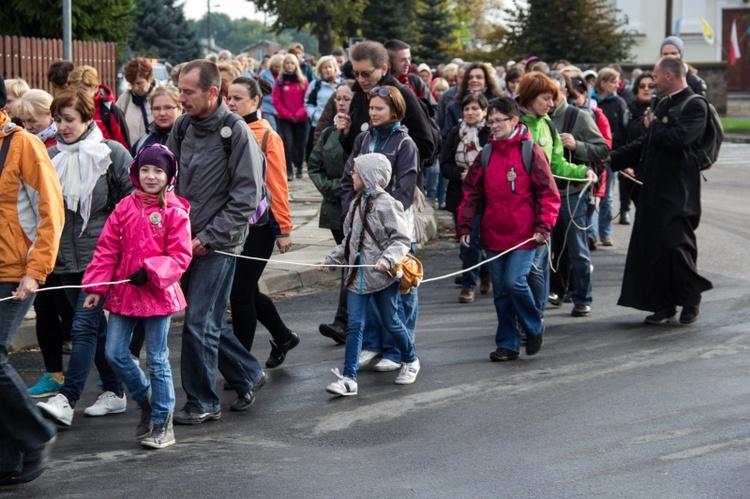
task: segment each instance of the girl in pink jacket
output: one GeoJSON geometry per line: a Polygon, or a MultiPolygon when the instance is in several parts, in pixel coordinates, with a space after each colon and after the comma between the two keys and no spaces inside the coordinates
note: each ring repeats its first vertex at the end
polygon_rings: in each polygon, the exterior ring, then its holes
{"type": "Polygon", "coordinates": [[[302,178],[302,167],[309,124],[304,99],[309,83],[302,73],[297,56],[293,54],[287,54],[283,60],[282,68],[272,93],[274,107],[278,114],[278,132],[284,144],[288,181],[292,181],[294,177],[294,167],[296,167],[296,178],[302,178]]]}
{"type": "Polygon", "coordinates": [[[130,165],[130,179],[137,189],[118,204],[106,223],[97,244],[94,256],[84,275],[83,284],[88,295],[84,302],[84,308],[93,308],[106,296],[104,308],[110,312],[105,353],[107,360],[128,388],[133,399],[138,402],[142,414],[135,435],[145,447],[163,448],[175,443],[172,422],[175,400],[167,340],[171,314],[183,310],[186,302],[178,281],[188,267],[192,257],[191,234],[188,202],[173,193],[172,188],[178,168],[175,158],[166,147],[156,144],[141,150],[130,165]],[[130,355],[129,345],[134,327],[139,320],[143,321],[147,351],[147,366],[150,382],[130,355]],[[95,284],[126,279],[131,282],[110,286],[95,284]]]}

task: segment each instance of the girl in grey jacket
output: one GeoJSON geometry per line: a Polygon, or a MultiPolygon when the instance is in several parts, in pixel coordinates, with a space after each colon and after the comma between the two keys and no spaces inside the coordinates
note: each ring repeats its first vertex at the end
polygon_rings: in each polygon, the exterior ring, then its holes
{"type": "Polygon", "coordinates": [[[329,271],[328,265],[345,263],[350,265],[346,278],[348,318],[343,376],[336,368],[332,370],[339,379],[325,388],[330,393],[344,396],[357,395],[356,377],[368,302],[372,299],[380,314],[383,326],[395,339],[401,352],[401,368],[395,384],[410,384],[415,381],[420,365],[414,351],[414,346],[398,313],[398,284],[387,271],[400,263],[410,248],[410,231],[402,205],[384,190],[391,177],[391,163],[383,154],[371,153],[354,158],[352,177],[357,196],[348,211],[344,225],[345,239],[328,256],[320,270],[329,271]]]}

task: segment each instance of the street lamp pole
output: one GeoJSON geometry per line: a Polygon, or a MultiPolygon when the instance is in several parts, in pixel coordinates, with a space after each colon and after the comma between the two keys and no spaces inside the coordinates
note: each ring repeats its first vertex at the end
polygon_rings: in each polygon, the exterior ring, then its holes
{"type": "Polygon", "coordinates": [[[72,61],[72,25],[71,27],[72,19],[72,0],[63,0],[63,56],[65,60],[72,61]]]}
{"type": "Polygon", "coordinates": [[[210,4],[211,0],[207,0],[207,17],[206,21],[207,29],[207,50],[210,50],[212,46],[211,39],[211,9],[210,4]]]}

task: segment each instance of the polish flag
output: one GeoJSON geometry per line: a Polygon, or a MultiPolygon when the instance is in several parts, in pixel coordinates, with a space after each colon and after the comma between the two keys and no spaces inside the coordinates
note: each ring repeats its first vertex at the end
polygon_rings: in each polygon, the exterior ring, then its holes
{"type": "Polygon", "coordinates": [[[738,39],[737,32],[736,23],[736,19],[733,23],[731,31],[729,53],[729,64],[732,65],[736,64],[737,60],[741,57],[738,39]]]}

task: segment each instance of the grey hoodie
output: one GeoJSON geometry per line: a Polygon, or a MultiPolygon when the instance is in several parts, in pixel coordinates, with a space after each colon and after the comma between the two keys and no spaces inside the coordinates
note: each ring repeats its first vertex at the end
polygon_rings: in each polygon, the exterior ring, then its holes
{"type": "MultiPolygon", "coordinates": [[[[392,268],[401,262],[410,249],[410,229],[401,203],[385,191],[391,176],[391,162],[383,155],[376,152],[356,157],[354,162],[366,189],[364,193],[358,193],[361,203],[353,202],[348,211],[344,225],[345,239],[331,253],[326,259],[324,265],[347,263],[351,265],[374,265],[380,261],[385,262],[388,268],[392,268]],[[364,227],[362,220],[365,216],[372,236],[364,227]],[[348,243],[349,259],[345,262],[345,249],[348,243]],[[357,252],[362,239],[362,252],[357,252]],[[367,208],[369,202],[372,208],[367,208]]],[[[376,271],[371,267],[350,269],[346,276],[347,281],[351,272],[357,272],[358,275],[346,289],[359,294],[368,294],[380,291],[393,284],[395,280],[386,272],[376,271]]]]}
{"type": "Polygon", "coordinates": [[[193,233],[209,251],[220,250],[240,253],[248,232],[248,224],[258,205],[260,188],[262,184],[262,153],[248,126],[240,118],[231,128],[231,155],[227,158],[219,130],[226,114],[231,113],[222,101],[216,111],[204,121],[196,121],[188,115],[181,116],[176,122],[168,141],[168,147],[178,159],[181,171],[177,178],[176,193],[186,199],[191,205],[190,219],[193,233]],[[190,122],[179,150],[177,150],[177,133],[184,119],[190,122]]]}

